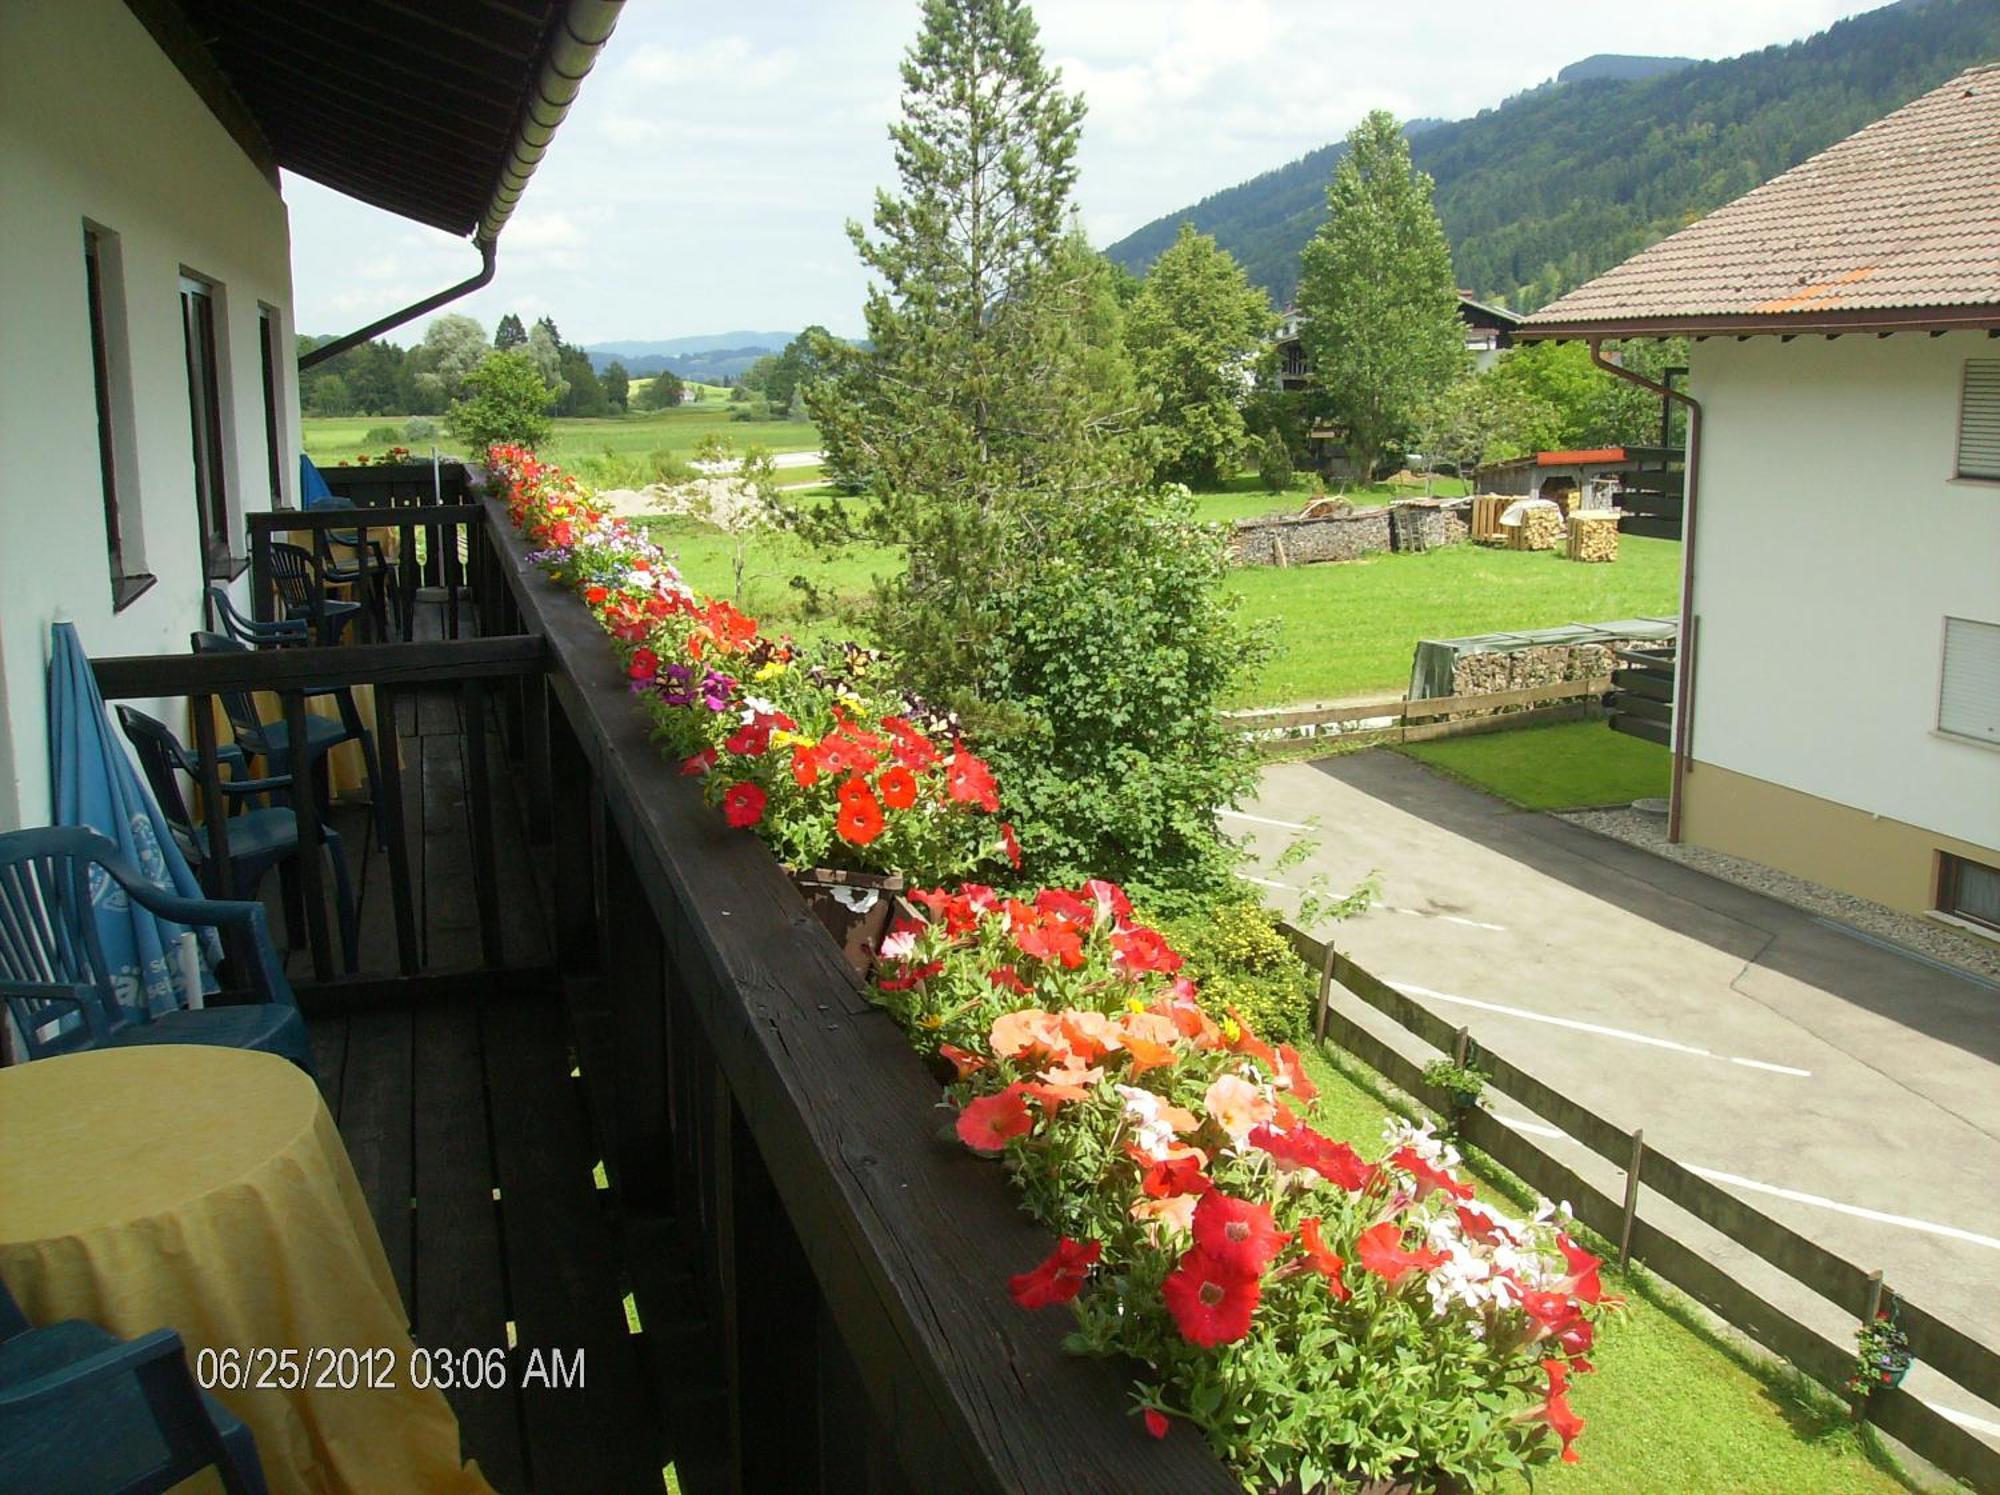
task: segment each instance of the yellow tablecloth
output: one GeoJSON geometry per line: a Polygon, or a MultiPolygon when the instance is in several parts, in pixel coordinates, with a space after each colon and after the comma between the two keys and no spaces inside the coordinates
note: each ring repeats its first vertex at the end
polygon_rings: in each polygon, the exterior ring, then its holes
{"type": "Polygon", "coordinates": [[[372,1352],[368,1364],[393,1364],[394,1388],[211,1389],[252,1430],[272,1492],[487,1492],[476,1464],[460,1465],[457,1421],[440,1391],[411,1386],[408,1325],[391,1272],[339,1134],[310,1077],[284,1059],[260,1053],[187,1044],[87,1052],[0,1070],[0,1273],[34,1325],[81,1317],[128,1339],[164,1326],[179,1330],[200,1381],[203,1348],[226,1352],[288,1347],[372,1352]]]}

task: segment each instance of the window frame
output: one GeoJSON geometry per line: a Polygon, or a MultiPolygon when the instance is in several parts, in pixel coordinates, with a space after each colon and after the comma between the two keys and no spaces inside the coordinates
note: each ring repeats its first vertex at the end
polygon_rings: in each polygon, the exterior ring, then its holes
{"type": "Polygon", "coordinates": [[[267,303],[258,302],[261,382],[264,426],[271,509],[287,508],[284,489],[283,428],[279,399],[284,384],[279,340],[282,335],[282,320],[278,309],[267,303]]]}
{"type": "Polygon", "coordinates": [[[1959,904],[1959,890],[1965,869],[1972,868],[2000,878],[2000,869],[1939,849],[1937,885],[1934,907],[1935,912],[2000,937],[2000,924],[1964,909],[1959,904]]]}
{"type": "Polygon", "coordinates": [[[1940,625],[1936,704],[1932,729],[1937,735],[1953,742],[1964,743],[2000,752],[2000,739],[1974,735],[1945,725],[1945,697],[1950,660],[1951,626],[1954,622],[1981,628],[2000,630],[2000,623],[1953,614],[1945,614],[1940,625]]]}
{"type": "MultiPolygon", "coordinates": [[[[1990,472],[1968,472],[1964,470],[1965,434],[1975,365],[1989,365],[1993,369],[1996,385],[2000,385],[2000,358],[1968,358],[1962,362],[1952,461],[1952,481],[1958,483],[2000,486],[2000,469],[1990,472]]],[[[1996,392],[1996,413],[2000,413],[2000,392],[1996,392]]]]}
{"type": "MultiPolygon", "coordinates": [[[[128,503],[134,487],[128,479],[130,463],[120,452],[124,435],[120,396],[129,386],[129,368],[121,341],[114,347],[113,335],[123,303],[118,296],[122,279],[118,235],[86,219],[82,224],[86,305],[108,565],[114,613],[123,610],[155,583],[156,577],[143,569],[143,539],[135,506],[128,503]]],[[[124,411],[129,414],[130,398],[123,400],[124,411]]]]}
{"type": "Polygon", "coordinates": [[[235,553],[228,467],[227,381],[225,342],[226,317],[219,306],[221,285],[183,268],[179,284],[200,551],[205,574],[211,580],[228,580],[241,573],[247,563],[235,553]]]}

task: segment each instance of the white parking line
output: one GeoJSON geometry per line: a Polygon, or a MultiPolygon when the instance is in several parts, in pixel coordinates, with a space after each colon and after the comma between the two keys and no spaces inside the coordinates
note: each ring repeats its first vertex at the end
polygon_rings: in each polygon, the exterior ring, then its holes
{"type": "Polygon", "coordinates": [[[1434,1000],[1567,1028],[1695,1056],[1747,1064],[1753,1067],[1797,1077],[1810,1077],[1812,1071],[1763,1061],[1741,1060],[1691,1045],[1594,1023],[1551,1015],[1441,992],[1415,984],[1392,980],[1388,984],[1408,994],[1427,997],[1434,1000]]]}
{"type": "Polygon", "coordinates": [[[1220,816],[1248,821],[1254,823],[1285,829],[1305,832],[1317,830],[1316,826],[1264,817],[1258,815],[1226,809],[1218,809],[1214,812],[1220,816]]]}
{"type": "Polygon", "coordinates": [[[1241,873],[1236,873],[1237,879],[1260,886],[1292,892],[1304,891],[1285,883],[1241,873]]]}
{"type": "Polygon", "coordinates": [[[1435,919],[1468,927],[1497,932],[1505,932],[1506,926],[1466,918],[1458,916],[1392,905],[1382,904],[1380,907],[1392,912],[1418,917],[1435,919]]]}
{"type": "Polygon", "coordinates": [[[1713,1182],[1729,1185],[1857,1217],[1963,1241],[1989,1249],[2000,1250],[2000,1239],[1938,1223],[1879,1211],[1748,1179],[1722,1171],[1688,1164],[1689,1170],[1713,1182]]]}
{"type": "MultiPolygon", "coordinates": [[[[1688,1163],[1688,1170],[1712,1182],[1772,1196],[1876,1222],[1946,1237],[1990,1249],[2000,1250],[2000,1239],[1931,1221],[1880,1211],[1746,1178],[1724,1171],[1688,1163]]],[[[1495,1119],[1512,1130],[1560,1140],[1571,1140],[1560,1128],[1495,1113],[1495,1119]]],[[[1991,1424],[1977,1424],[1995,1431],[1991,1424]]],[[[1947,1414],[1961,1417],[1965,1414],[1947,1414]]]]}

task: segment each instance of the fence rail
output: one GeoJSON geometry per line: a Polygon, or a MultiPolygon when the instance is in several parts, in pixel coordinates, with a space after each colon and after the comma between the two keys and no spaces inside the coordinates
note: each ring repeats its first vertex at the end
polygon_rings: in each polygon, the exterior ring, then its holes
{"type": "MultiPolygon", "coordinates": [[[[1477,1108],[1459,1117],[1459,1135],[1545,1195],[1568,1200],[1577,1218],[1756,1341],[1823,1384],[1838,1390],[1853,1369],[1855,1353],[1748,1288],[1644,1215],[1638,1185],[1644,1185],[1718,1230],[1792,1279],[1865,1322],[1886,1291],[1881,1273],[1865,1271],[1645,1143],[1641,1131],[1627,1132],[1482,1046],[1476,1062],[1493,1088],[1543,1118],[1626,1175],[1625,1197],[1615,1200],[1527,1136],[1477,1108]]],[[[1321,973],[1314,1036],[1328,1037],[1443,1115],[1450,1099],[1424,1081],[1421,1067],[1331,1005],[1334,986],[1343,989],[1444,1055],[1463,1053],[1463,1031],[1324,943],[1288,925],[1284,931],[1298,956],[1321,973]]],[[[1876,1390],[1860,1407],[1863,1416],[1934,1464],[1980,1489],[2000,1489],[2000,1451],[1901,1386],[1876,1390]]],[[[1896,1293],[1898,1316],[1914,1357],[1976,1396],[1989,1397],[2000,1384],[2000,1354],[1896,1293]]]]}
{"type": "Polygon", "coordinates": [[[1268,751],[1283,751],[1306,739],[1323,737],[1371,743],[1420,741],[1523,725],[1530,716],[1536,722],[1570,719],[1587,711],[1613,687],[1611,677],[1595,677],[1498,692],[1417,699],[1389,696],[1332,705],[1228,713],[1227,723],[1268,751]]]}

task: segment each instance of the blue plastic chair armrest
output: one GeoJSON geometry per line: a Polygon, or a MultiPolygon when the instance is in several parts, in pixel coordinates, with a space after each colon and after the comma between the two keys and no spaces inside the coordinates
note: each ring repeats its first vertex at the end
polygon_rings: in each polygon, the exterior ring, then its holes
{"type": "Polygon", "coordinates": [[[111,1034],[103,1014],[96,990],[88,985],[77,983],[40,983],[0,980],[0,1000],[15,999],[38,1000],[70,1004],[80,1010],[93,1040],[100,1043],[109,1041],[111,1034]]]}
{"type": "Polygon", "coordinates": [[[121,1341],[101,1351],[38,1376],[11,1383],[0,1383],[0,1411],[19,1412],[45,1401],[61,1400],[88,1404],[95,1399],[91,1389],[136,1374],[143,1366],[169,1359],[185,1362],[182,1340],[174,1329],[159,1329],[129,1341],[121,1341]]]}
{"type": "Polygon", "coordinates": [[[281,775],[254,779],[233,779],[220,781],[220,788],[224,794],[259,794],[291,788],[293,782],[292,775],[281,775]]]}

